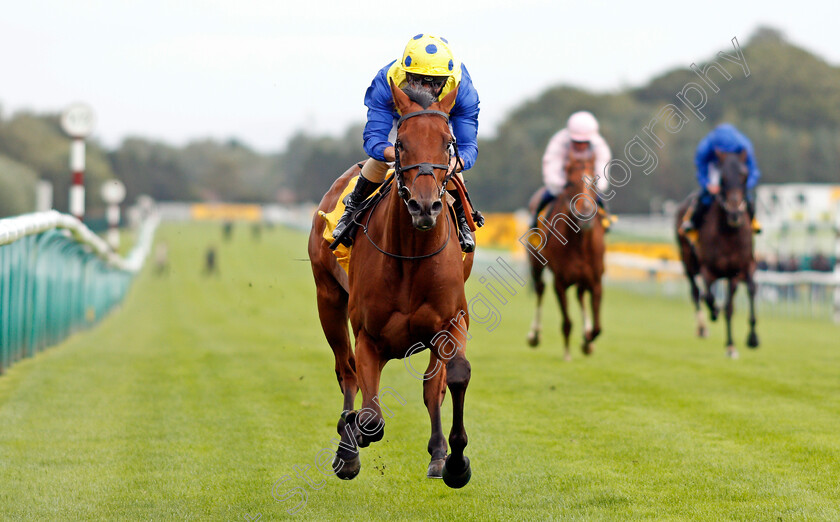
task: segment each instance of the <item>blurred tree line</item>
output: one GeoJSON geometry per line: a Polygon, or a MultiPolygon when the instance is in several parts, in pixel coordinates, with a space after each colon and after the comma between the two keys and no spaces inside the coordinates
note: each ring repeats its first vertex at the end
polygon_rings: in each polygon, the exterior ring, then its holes
{"type": "MultiPolygon", "coordinates": [[[[714,70],[709,75],[721,90],[717,94],[703,84],[708,96],[702,122],[675,98],[688,82],[703,83],[688,66],[668,71],[640,87],[598,94],[571,86],[557,86],[520,105],[500,124],[494,137],[479,139],[479,160],[466,177],[474,201],[484,211],[509,211],[524,207],[531,193],[541,185],[541,158],[548,141],[574,111],[589,110],[597,116],[615,158],[624,158],[624,146],[637,135],[653,147],[660,163],[649,176],[634,168],[630,182],[616,191],[611,207],[618,212],[645,212],[659,209],[665,199],[682,199],[695,187],[693,157],[697,143],[716,124],[727,120],[742,129],[753,141],[764,183],[793,182],[840,182],[840,69],[805,50],[788,43],[779,31],[762,27],[741,47],[751,74],[746,78],[740,66],[715,56],[715,61],[733,76],[729,82],[714,70]],[[690,120],[678,133],[670,134],[658,127],[663,148],[656,148],[643,130],[665,104],[676,104],[690,120]]],[[[129,203],[142,193],[159,200],[221,200],[237,202],[318,201],[334,180],[351,165],[366,158],[361,144],[362,125],[353,125],[337,138],[300,133],[291,138],[282,154],[259,154],[237,140],[193,142],[181,148],[142,138],[127,138],[116,150],[108,151],[94,140],[87,143],[87,205],[91,212],[102,212],[97,189],[101,182],[114,176],[126,183],[129,203]]],[[[0,111],[0,216],[32,210],[34,189],[38,176],[54,183],[55,208],[66,210],[70,177],[68,162],[69,140],[61,133],[57,115],[16,114],[7,120],[0,111]]],[[[732,55],[734,50],[729,42],[721,42],[720,50],[732,55]]],[[[702,69],[710,62],[697,62],[702,69]]]]}
{"type": "MultiPolygon", "coordinates": [[[[624,159],[624,146],[637,135],[653,148],[660,162],[654,171],[646,176],[640,168],[633,168],[631,181],[616,191],[611,207],[618,212],[644,212],[660,209],[664,199],[680,200],[696,187],[694,157],[697,144],[716,124],[726,121],[735,124],[753,141],[763,183],[802,182],[840,183],[840,68],[831,66],[818,57],[785,41],[780,32],[762,27],[741,47],[751,74],[746,78],[739,65],[717,58],[717,62],[731,74],[729,82],[713,70],[709,75],[721,90],[714,94],[688,66],[657,76],[645,86],[616,93],[597,94],[565,86],[550,89],[534,100],[524,103],[508,117],[493,139],[480,141],[478,163],[467,176],[477,204],[488,210],[507,211],[526,206],[530,193],[541,185],[541,157],[550,137],[563,126],[571,112],[589,109],[599,120],[603,135],[612,148],[613,157],[624,159]],[[690,120],[679,132],[672,134],[663,131],[660,121],[657,134],[665,144],[661,149],[656,147],[642,130],[666,103],[678,106],[690,120]],[[709,100],[701,111],[707,118],[701,122],[677,100],[676,95],[689,81],[704,85],[709,100]]],[[[734,48],[721,45],[721,50],[732,56],[734,48]]],[[[703,69],[709,62],[697,63],[703,69]]]]}

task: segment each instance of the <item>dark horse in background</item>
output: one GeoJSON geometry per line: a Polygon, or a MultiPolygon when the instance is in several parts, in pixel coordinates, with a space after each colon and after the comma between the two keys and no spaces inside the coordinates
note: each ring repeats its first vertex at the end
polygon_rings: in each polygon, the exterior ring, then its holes
{"type": "MultiPolygon", "coordinates": [[[[449,487],[463,487],[471,477],[469,459],[463,454],[468,441],[463,421],[465,395],[472,371],[464,353],[469,321],[464,286],[472,267],[472,253],[463,258],[455,223],[443,190],[454,172],[450,167],[455,147],[448,124],[449,113],[457,95],[457,88],[440,101],[414,92],[407,94],[390,84],[396,107],[402,116],[397,125],[395,186],[369,210],[355,216],[362,225],[353,247],[347,277],[322,236],[325,222],[316,214],[309,242],[309,254],[316,284],[318,309],[322,328],[335,356],[335,370],[343,396],[343,412],[337,426],[342,440],[332,465],[339,479],[354,479],[361,467],[358,448],[383,439],[385,425],[379,400],[381,371],[389,360],[404,358],[422,348],[430,348],[430,361],[423,378],[423,396],[431,421],[431,436],[427,447],[431,457],[427,477],[442,478],[449,487]],[[451,454],[447,456],[447,442],[442,430],[440,411],[447,385],[452,395],[453,419],[449,439],[451,454]],[[361,388],[363,409],[354,411],[355,397],[361,388]],[[348,317],[355,337],[355,354],[351,345],[347,325],[348,317]]],[[[318,206],[320,210],[331,211],[351,177],[359,173],[357,166],[340,176],[318,206]]]]}
{"type": "Polygon", "coordinates": [[[749,320],[750,330],[746,344],[751,348],[756,348],[760,345],[755,329],[755,304],[756,284],[754,278],[756,263],[753,252],[752,228],[747,210],[746,193],[747,174],[746,153],[727,153],[717,152],[721,175],[721,188],[705,215],[694,242],[679,232],[681,221],[696,194],[685,201],[678,210],[676,228],[681,257],[690,286],[697,319],[697,335],[704,338],[708,333],[700,306],[701,297],[706,302],[711,320],[716,321],[719,312],[712,289],[712,284],[719,279],[726,279],[728,284],[725,311],[727,331],[726,349],[728,357],[737,358],[738,353],[732,340],[731,320],[734,306],[733,302],[738,283],[742,281],[746,283],[749,299],[749,320]],[[705,290],[702,295],[697,280],[698,275],[702,278],[705,290]]]}
{"type": "MultiPolygon", "coordinates": [[[[542,299],[545,288],[543,272],[547,265],[554,275],[554,287],[560,306],[563,320],[562,331],[564,338],[564,358],[570,361],[569,337],[573,326],[569,317],[566,290],[573,285],[577,285],[577,298],[580,305],[584,324],[582,351],[589,356],[594,348],[593,342],[601,332],[600,313],[605,246],[603,227],[595,200],[596,196],[590,184],[585,183],[584,176],[593,176],[595,159],[592,151],[577,152],[571,149],[566,169],[567,175],[567,185],[546,213],[547,218],[539,218],[539,231],[533,231],[544,243],[538,254],[532,251],[528,257],[537,298],[537,306],[534,320],[527,338],[529,345],[536,348],[540,341],[542,299]],[[590,295],[592,317],[586,312],[585,299],[587,291],[590,295]]],[[[544,188],[537,191],[531,199],[532,213],[541,196],[544,188]]]]}

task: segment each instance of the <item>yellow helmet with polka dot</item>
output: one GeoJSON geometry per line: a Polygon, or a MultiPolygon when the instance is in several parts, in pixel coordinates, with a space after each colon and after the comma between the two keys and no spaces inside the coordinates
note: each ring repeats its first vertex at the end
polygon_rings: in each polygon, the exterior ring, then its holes
{"type": "Polygon", "coordinates": [[[401,67],[407,73],[425,76],[451,76],[456,66],[456,62],[446,39],[428,34],[418,34],[411,39],[406,46],[402,56],[401,67]]]}

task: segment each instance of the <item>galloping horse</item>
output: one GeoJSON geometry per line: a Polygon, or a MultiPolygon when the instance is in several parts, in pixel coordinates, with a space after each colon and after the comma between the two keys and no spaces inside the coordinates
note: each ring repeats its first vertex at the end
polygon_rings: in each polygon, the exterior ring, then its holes
{"type": "Polygon", "coordinates": [[[686,275],[690,283],[691,297],[695,307],[698,337],[706,337],[707,330],[700,307],[701,294],[696,278],[699,274],[705,283],[705,291],[702,297],[706,302],[712,321],[716,321],[719,311],[710,286],[719,279],[727,279],[728,286],[725,310],[727,333],[726,349],[728,357],[737,358],[738,353],[732,340],[731,321],[734,297],[738,282],[745,281],[748,290],[750,311],[749,319],[750,329],[747,341],[749,348],[758,348],[759,342],[755,329],[756,322],[754,305],[756,289],[754,278],[756,264],[753,252],[752,230],[745,199],[747,178],[746,153],[727,153],[717,152],[721,173],[721,189],[706,213],[695,245],[679,231],[681,222],[691,202],[691,196],[682,204],[677,213],[677,238],[686,275]]]}
{"type": "MultiPolygon", "coordinates": [[[[542,299],[545,286],[542,277],[546,264],[554,275],[554,286],[563,316],[562,330],[564,338],[564,359],[570,360],[569,338],[572,326],[569,316],[566,290],[573,285],[577,285],[577,296],[582,312],[584,323],[582,350],[584,354],[590,355],[594,348],[593,342],[600,333],[600,307],[602,296],[602,285],[601,280],[604,270],[604,229],[598,214],[594,191],[584,179],[585,175],[592,176],[594,169],[594,155],[592,151],[578,152],[571,150],[566,168],[568,182],[565,189],[558,197],[547,212],[547,218],[541,218],[539,223],[540,235],[547,242],[540,251],[545,255],[544,260],[535,255],[528,256],[537,298],[537,306],[534,320],[527,338],[530,346],[536,347],[540,341],[542,299]],[[585,293],[590,292],[591,311],[595,323],[590,323],[584,300],[585,293]]],[[[540,190],[531,199],[532,210],[541,196],[540,190]]]]}
{"type": "MultiPolygon", "coordinates": [[[[442,478],[449,487],[463,487],[471,477],[469,459],[463,455],[468,440],[463,423],[464,399],[472,371],[464,352],[469,321],[464,286],[472,267],[472,253],[463,258],[456,227],[443,192],[454,171],[450,166],[455,145],[448,125],[449,113],[457,95],[457,88],[440,101],[421,92],[403,91],[390,84],[396,107],[402,116],[397,125],[394,190],[389,190],[365,216],[357,217],[364,224],[353,247],[347,276],[341,269],[323,236],[324,224],[316,213],[309,242],[309,253],[317,289],[317,300],[321,324],[335,357],[335,370],[344,399],[338,430],[342,440],[332,465],[339,479],[353,479],[361,468],[358,448],[383,439],[384,423],[378,397],[381,372],[388,360],[403,358],[419,350],[415,346],[430,347],[430,362],[423,379],[424,400],[431,420],[431,437],[427,446],[431,457],[427,477],[442,478]],[[453,421],[449,439],[452,453],[447,457],[447,443],[442,431],[440,411],[447,385],[453,398],[453,421]],[[361,387],[363,410],[354,411],[355,396],[361,387]],[[355,355],[351,346],[347,326],[348,316],[355,336],[355,355]]],[[[352,176],[359,172],[358,166],[346,171],[334,184],[319,204],[319,210],[331,211],[352,176]]]]}

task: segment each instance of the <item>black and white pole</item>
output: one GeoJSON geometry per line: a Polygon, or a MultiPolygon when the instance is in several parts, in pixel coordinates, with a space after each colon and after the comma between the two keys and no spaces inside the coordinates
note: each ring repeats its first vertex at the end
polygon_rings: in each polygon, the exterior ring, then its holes
{"type": "Polygon", "coordinates": [[[119,205],[123,200],[125,196],[125,186],[118,180],[110,180],[101,185],[101,193],[102,199],[107,203],[106,214],[108,229],[106,239],[111,248],[116,251],[119,247],[120,241],[119,227],[120,217],[120,209],[119,205]]]}
{"type": "Polygon", "coordinates": [[[72,174],[72,182],[69,193],[69,210],[71,214],[81,220],[85,211],[85,193],[84,182],[85,160],[85,138],[90,135],[94,127],[95,119],[92,109],[85,104],[73,104],[64,111],[61,118],[62,129],[72,138],[70,153],[70,167],[72,174]]]}

